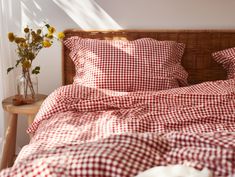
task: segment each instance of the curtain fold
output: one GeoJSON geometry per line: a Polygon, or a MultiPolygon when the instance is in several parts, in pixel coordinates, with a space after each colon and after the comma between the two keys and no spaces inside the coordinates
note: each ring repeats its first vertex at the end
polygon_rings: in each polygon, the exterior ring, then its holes
{"type": "MultiPolygon", "coordinates": [[[[7,74],[6,69],[11,66],[13,62],[12,57],[13,59],[14,55],[11,48],[10,47],[7,36],[9,27],[11,25],[10,10],[10,3],[12,3],[12,1],[0,0],[0,148],[2,149],[3,140],[6,125],[8,120],[3,117],[6,117],[2,108],[2,104],[1,103],[3,99],[15,93],[15,78],[15,73],[13,72],[9,74],[7,74]]],[[[2,155],[0,152],[0,156],[2,155]]]]}
{"type": "MultiPolygon", "coordinates": [[[[3,81],[4,83],[3,78],[3,61],[2,63],[3,59],[3,7],[2,0],[0,0],[0,99],[1,101],[4,97],[4,90],[3,81]]],[[[0,146],[1,150],[0,152],[2,152],[2,147],[4,132],[4,113],[1,105],[0,107],[0,146]]],[[[0,158],[2,155],[3,154],[0,154],[0,158]]]]}

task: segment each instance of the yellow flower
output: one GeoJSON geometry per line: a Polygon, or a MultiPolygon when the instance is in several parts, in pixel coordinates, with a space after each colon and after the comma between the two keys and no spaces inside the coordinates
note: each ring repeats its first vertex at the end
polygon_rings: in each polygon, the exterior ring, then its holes
{"type": "Polygon", "coordinates": [[[19,38],[20,42],[24,43],[25,41],[26,43],[26,39],[21,37],[19,38]]]}
{"type": "Polygon", "coordinates": [[[29,28],[27,26],[25,29],[24,27],[24,32],[27,33],[29,32],[29,28]]]}
{"type": "Polygon", "coordinates": [[[24,42],[23,45],[24,48],[27,48],[28,46],[29,45],[24,42]]]}
{"type": "Polygon", "coordinates": [[[53,34],[49,33],[45,35],[47,36],[46,37],[50,39],[54,38],[53,37],[53,34]]]}
{"type": "Polygon", "coordinates": [[[13,42],[15,39],[15,37],[13,33],[11,32],[9,33],[8,34],[8,38],[10,42],[13,42]]]}
{"type": "Polygon", "coordinates": [[[54,27],[50,26],[48,29],[49,33],[53,34],[56,30],[54,27]]]}
{"type": "MultiPolygon", "coordinates": [[[[16,61],[16,64],[12,67],[7,68],[7,73],[19,65],[20,65],[23,70],[24,71],[28,71],[31,66],[32,68],[32,63],[35,59],[38,53],[44,48],[48,48],[52,46],[55,38],[56,39],[58,40],[64,38],[65,35],[61,32],[58,35],[58,39],[56,33],[56,28],[47,24],[46,24],[41,27],[36,29],[35,30],[26,26],[23,29],[24,37],[18,36],[15,33],[11,32],[8,33],[8,37],[9,41],[14,43],[17,47],[16,51],[19,57],[16,61]]],[[[36,67],[32,72],[32,74],[38,74],[40,69],[40,67],[36,67]]]]}
{"type": "Polygon", "coordinates": [[[51,46],[52,44],[49,42],[51,41],[45,40],[42,42],[43,47],[47,48],[51,46]]]}
{"type": "Polygon", "coordinates": [[[58,38],[61,39],[62,39],[66,36],[65,35],[63,32],[59,32],[58,34],[58,38]]]}
{"type": "Polygon", "coordinates": [[[25,58],[22,62],[22,67],[25,69],[27,69],[31,67],[31,61],[26,59],[25,58]]]}
{"type": "Polygon", "coordinates": [[[15,43],[17,43],[17,44],[21,42],[21,38],[17,37],[15,37],[15,43]]]}
{"type": "Polygon", "coordinates": [[[22,42],[18,45],[22,48],[27,48],[29,46],[24,42],[22,42]]]}
{"type": "Polygon", "coordinates": [[[31,34],[33,37],[36,36],[36,32],[34,31],[32,31],[31,34]]]}
{"type": "Polygon", "coordinates": [[[37,34],[41,34],[41,29],[38,29],[37,32],[37,34]]]}

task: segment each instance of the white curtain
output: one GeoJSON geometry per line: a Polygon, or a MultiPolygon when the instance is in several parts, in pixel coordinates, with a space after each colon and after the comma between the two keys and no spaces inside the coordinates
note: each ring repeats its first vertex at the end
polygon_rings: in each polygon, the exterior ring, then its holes
{"type": "MultiPolygon", "coordinates": [[[[10,9],[9,11],[10,3],[13,1],[0,0],[0,102],[5,98],[15,93],[15,86],[14,88],[15,82],[15,75],[13,72],[9,74],[7,74],[6,69],[12,65],[13,64],[12,60],[13,56],[12,48],[11,50],[7,37],[9,27],[11,22],[10,13],[10,9]]],[[[3,142],[4,136],[4,134],[7,123],[7,119],[3,118],[6,117],[2,108],[2,106],[0,103],[0,149],[1,151],[3,142]]]]}

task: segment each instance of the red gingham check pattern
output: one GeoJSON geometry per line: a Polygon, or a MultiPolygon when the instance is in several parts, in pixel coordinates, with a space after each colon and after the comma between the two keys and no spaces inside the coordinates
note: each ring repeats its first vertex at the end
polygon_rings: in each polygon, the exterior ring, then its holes
{"type": "Polygon", "coordinates": [[[212,55],[214,59],[214,60],[223,65],[223,66],[227,72],[227,78],[230,79],[235,78],[235,47],[233,48],[231,48],[224,50],[213,53],[212,55]]]}
{"type": "Polygon", "coordinates": [[[235,173],[235,80],[231,79],[224,81],[208,82],[188,87],[178,88],[156,92],[118,92],[101,89],[97,90],[76,85],[65,86],[58,89],[48,97],[42,106],[33,124],[28,130],[35,133],[29,145],[25,146],[20,153],[14,166],[1,172],[0,176],[64,176],[131,177],[136,175],[140,172],[159,165],[182,164],[186,162],[197,169],[207,168],[213,172],[213,177],[232,177],[235,173]]]}
{"type": "MultiPolygon", "coordinates": [[[[164,134],[152,133],[140,133],[130,134],[112,135],[106,138],[98,140],[94,142],[77,142],[69,138],[70,132],[74,136],[76,129],[63,129],[68,132],[67,136],[69,139],[63,139],[58,142],[46,140],[47,136],[42,139],[38,139],[34,141],[23,149],[17,161],[13,167],[1,172],[0,176],[7,176],[11,177],[16,176],[59,176],[100,177],[133,177],[140,172],[155,166],[165,165],[182,164],[186,162],[191,166],[200,169],[206,167],[213,171],[213,177],[232,177],[235,173],[234,167],[235,155],[234,151],[235,147],[235,135],[227,132],[203,133],[187,133],[173,132],[164,134]]],[[[56,137],[55,133],[53,136],[56,137]]]]}
{"type": "Polygon", "coordinates": [[[130,92],[135,91],[155,91],[179,87],[179,82],[182,85],[187,85],[187,73],[181,65],[181,60],[184,50],[184,44],[171,41],[159,41],[149,38],[144,38],[132,41],[110,40],[86,39],[74,37],[65,40],[65,44],[71,51],[70,55],[76,66],[76,75],[74,79],[74,83],[93,88],[100,88],[121,91],[126,91],[130,92]]]}

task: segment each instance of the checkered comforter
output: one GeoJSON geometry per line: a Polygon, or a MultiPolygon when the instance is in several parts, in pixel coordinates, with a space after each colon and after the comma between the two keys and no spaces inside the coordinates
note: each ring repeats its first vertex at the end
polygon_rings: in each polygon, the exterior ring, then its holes
{"type": "Polygon", "coordinates": [[[51,94],[43,104],[34,122],[27,132],[35,133],[30,144],[24,147],[20,153],[13,167],[0,172],[0,176],[96,176],[131,177],[149,168],[160,165],[179,164],[187,163],[198,169],[206,167],[213,172],[213,177],[230,177],[235,175],[235,80],[225,80],[227,81],[208,82],[190,87],[178,88],[164,91],[154,92],[117,92],[105,90],[98,90],[72,85],[61,87],[51,94]]]}

